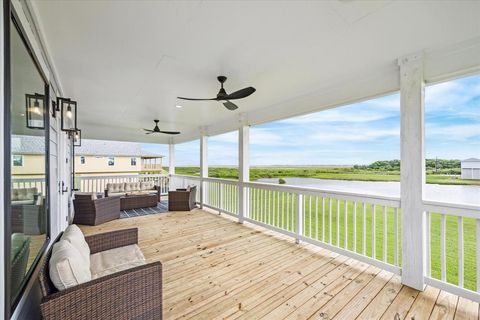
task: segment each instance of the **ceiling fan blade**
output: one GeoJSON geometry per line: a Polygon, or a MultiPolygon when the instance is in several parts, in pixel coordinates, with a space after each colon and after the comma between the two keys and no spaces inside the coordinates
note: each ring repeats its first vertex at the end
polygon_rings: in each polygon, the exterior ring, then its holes
{"type": "Polygon", "coordinates": [[[216,98],[210,98],[204,99],[190,98],[180,97],[176,97],[179,99],[193,101],[204,101],[219,100],[216,98]]]}
{"type": "Polygon", "coordinates": [[[153,132],[153,130],[147,129],[142,129],[144,130],[151,133],[153,132]]]}
{"type": "Polygon", "coordinates": [[[161,133],[173,135],[180,134],[180,132],[172,131],[158,131],[161,133]]]}
{"type": "Polygon", "coordinates": [[[227,95],[225,98],[226,100],[230,100],[241,99],[247,97],[252,94],[256,91],[256,89],[252,87],[249,87],[239,90],[227,95]]]}
{"type": "Polygon", "coordinates": [[[224,102],[223,104],[228,110],[233,111],[239,108],[238,107],[238,106],[233,103],[229,101],[224,102]]]}

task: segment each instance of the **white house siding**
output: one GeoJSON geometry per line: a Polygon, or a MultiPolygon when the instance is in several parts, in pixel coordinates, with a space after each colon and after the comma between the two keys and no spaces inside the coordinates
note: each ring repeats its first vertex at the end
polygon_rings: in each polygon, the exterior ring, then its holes
{"type": "Polygon", "coordinates": [[[468,159],[470,160],[465,160],[461,162],[461,178],[464,179],[480,179],[480,159],[468,159]]]}

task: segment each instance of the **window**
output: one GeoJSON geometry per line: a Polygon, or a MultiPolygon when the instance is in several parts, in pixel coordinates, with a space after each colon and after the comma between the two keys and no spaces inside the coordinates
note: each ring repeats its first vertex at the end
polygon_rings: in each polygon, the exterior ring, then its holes
{"type": "Polygon", "coordinates": [[[40,69],[32,58],[33,55],[21,34],[20,30],[12,20],[10,24],[10,42],[6,44],[6,49],[10,50],[9,55],[10,75],[6,80],[6,90],[10,91],[11,97],[10,105],[4,108],[10,112],[6,113],[5,122],[10,123],[10,132],[6,132],[2,148],[7,145],[11,146],[5,158],[11,158],[11,163],[7,163],[11,168],[22,167],[22,170],[10,170],[10,176],[5,177],[4,195],[8,203],[5,207],[7,213],[5,223],[10,226],[6,229],[10,233],[2,232],[5,253],[9,265],[6,276],[9,280],[9,287],[8,294],[2,296],[8,309],[6,318],[10,318],[9,313],[13,312],[24,291],[25,287],[32,283],[33,272],[38,264],[47,245],[49,234],[49,173],[49,149],[48,138],[49,117],[41,114],[49,111],[48,105],[35,111],[45,118],[44,126],[35,128],[29,126],[26,117],[26,96],[33,95],[47,97],[49,89],[46,79],[39,71],[40,69]],[[26,162],[25,155],[21,155],[22,152],[32,153],[28,157],[34,160],[26,162]],[[28,180],[25,184],[17,183],[21,179],[28,180]]]}
{"type": "Polygon", "coordinates": [[[137,158],[133,157],[131,159],[131,166],[136,166],[137,164],[137,158]]]}
{"type": "Polygon", "coordinates": [[[85,164],[85,158],[86,157],[82,156],[80,158],[80,164],[85,164]]]}
{"type": "Polygon", "coordinates": [[[115,158],[113,157],[108,157],[108,166],[114,166],[115,164],[115,158]]]}
{"type": "Polygon", "coordinates": [[[23,155],[13,155],[12,158],[12,162],[14,167],[23,167],[24,162],[24,158],[23,155]]]}

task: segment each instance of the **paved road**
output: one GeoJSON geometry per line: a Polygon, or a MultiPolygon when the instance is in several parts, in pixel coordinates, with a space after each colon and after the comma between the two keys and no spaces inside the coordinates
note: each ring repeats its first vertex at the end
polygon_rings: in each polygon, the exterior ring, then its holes
{"type": "MultiPolygon", "coordinates": [[[[283,178],[288,185],[311,187],[337,191],[360,193],[375,195],[391,196],[400,197],[400,182],[379,182],[357,181],[332,180],[309,178],[283,178]]],[[[469,204],[480,205],[480,186],[454,185],[447,185],[427,184],[425,198],[428,200],[443,202],[469,204]]],[[[259,182],[278,183],[278,178],[267,178],[258,180],[259,182]]]]}

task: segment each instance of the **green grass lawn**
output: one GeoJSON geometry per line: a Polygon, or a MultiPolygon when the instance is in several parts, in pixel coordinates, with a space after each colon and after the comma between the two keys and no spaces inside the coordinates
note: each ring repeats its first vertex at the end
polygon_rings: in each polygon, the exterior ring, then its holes
{"type": "MultiPolygon", "coordinates": [[[[356,245],[354,249],[354,202],[347,201],[347,211],[345,216],[345,202],[342,200],[304,196],[304,227],[303,234],[308,237],[363,254],[363,206],[360,202],[356,204],[356,245]],[[345,221],[347,221],[347,229],[345,233],[345,221]],[[332,209],[330,215],[330,200],[332,209]],[[324,207],[321,201],[325,201],[324,207]]],[[[296,222],[295,213],[296,197],[291,194],[256,189],[249,192],[249,206],[250,218],[288,231],[295,232],[296,222]]],[[[365,255],[394,265],[394,253],[395,235],[394,228],[395,208],[386,207],[386,221],[384,217],[384,207],[376,205],[374,213],[372,204],[365,204],[365,255]],[[386,237],[386,257],[384,257],[384,229],[385,223],[387,228],[386,237]],[[375,237],[375,255],[373,255],[373,233],[375,237]],[[375,219],[375,231],[373,231],[373,223],[375,219]]],[[[464,218],[464,287],[476,291],[476,256],[477,252],[475,234],[475,219],[464,218]]],[[[446,250],[447,282],[454,284],[458,284],[458,226],[457,217],[447,216],[446,231],[446,250]]],[[[213,206],[218,207],[220,203],[219,195],[222,191],[222,208],[226,209],[231,212],[236,212],[238,205],[237,187],[231,186],[227,188],[216,183],[209,183],[207,202],[213,206]]],[[[441,279],[440,264],[440,214],[431,214],[431,273],[434,278],[441,279]]],[[[398,208],[398,264],[401,265],[401,210],[398,208]]]]}
{"type": "MultiPolygon", "coordinates": [[[[272,167],[266,168],[260,168],[252,167],[250,170],[250,180],[253,181],[263,178],[278,178],[295,177],[342,180],[359,181],[400,181],[400,172],[393,170],[374,170],[350,168],[338,167],[309,167],[301,168],[297,167],[293,168],[276,168],[272,167]]],[[[426,183],[439,184],[476,185],[480,185],[480,180],[466,180],[460,179],[458,175],[435,174],[429,171],[426,177],[426,183]]],[[[209,177],[229,179],[238,179],[238,168],[213,167],[209,169],[209,177]]],[[[199,167],[176,167],[176,173],[179,174],[199,176],[200,171],[199,167]]]]}

